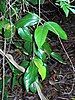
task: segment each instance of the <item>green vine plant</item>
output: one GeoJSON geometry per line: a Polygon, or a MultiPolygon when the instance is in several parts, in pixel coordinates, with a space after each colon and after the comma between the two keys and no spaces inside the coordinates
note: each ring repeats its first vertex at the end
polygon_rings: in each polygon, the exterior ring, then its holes
{"type": "MultiPolygon", "coordinates": [[[[36,14],[32,12],[27,11],[27,13],[23,17],[18,16],[19,10],[19,9],[16,4],[16,8],[14,5],[16,1],[11,0],[13,1],[12,5],[10,2],[9,5],[10,9],[8,8],[6,8],[6,4],[5,0],[1,0],[0,8],[1,14],[3,14],[0,18],[0,36],[1,36],[6,39],[7,44],[5,45],[9,47],[10,46],[9,43],[14,45],[15,49],[21,52],[22,56],[24,56],[24,58],[19,65],[16,63],[11,54],[9,54],[10,49],[10,47],[8,52],[5,51],[4,53],[2,50],[2,46],[0,49],[0,55],[5,56],[6,60],[7,64],[8,63],[13,75],[12,78],[12,90],[13,90],[15,85],[18,84],[23,85],[25,89],[28,93],[30,91],[34,93],[38,92],[38,96],[39,95],[41,100],[45,100],[46,99],[42,93],[40,88],[41,83],[40,82],[40,77],[42,81],[47,77],[48,71],[48,65],[46,64],[46,60],[49,59],[54,59],[63,64],[67,64],[66,63],[63,59],[58,53],[53,51],[50,45],[47,41],[46,39],[49,33],[50,34],[54,34],[58,36],[60,38],[64,40],[67,40],[67,36],[66,32],[62,29],[60,25],[55,22],[51,21],[46,22],[46,21],[41,18],[36,14]],[[10,17],[9,19],[8,16],[8,12],[11,8],[11,12],[9,13],[10,17]],[[17,41],[13,41],[15,40],[15,34],[17,37],[17,41]],[[22,42],[22,45],[20,45],[21,42],[19,42],[19,41],[23,41],[22,42]],[[16,15],[16,22],[14,19],[16,15]],[[19,77],[18,79],[17,81],[17,77],[19,77]],[[39,26],[38,24],[39,22],[39,26]]],[[[6,98],[8,100],[8,92],[6,88],[5,89],[6,84],[7,84],[11,81],[11,77],[7,76],[4,76],[4,96],[3,98],[6,98]]],[[[37,4],[37,0],[27,0],[29,1],[24,0],[24,2],[20,1],[22,0],[17,0],[17,4],[23,3],[24,4],[25,2],[27,7],[29,2],[30,2],[34,4],[37,4]]],[[[61,1],[59,5],[61,6],[62,4],[62,9],[63,9],[67,17],[69,12],[69,10],[67,14],[66,13],[67,11],[65,12],[63,4],[65,2],[66,4],[66,1],[61,1]]],[[[2,93],[2,81],[3,81],[1,77],[0,78],[0,93],[2,93]]],[[[75,11],[70,8],[75,6],[69,6],[69,3],[67,6],[68,9],[75,13],[75,11]]],[[[43,0],[39,3],[43,4],[44,2],[44,0],[43,0]]]]}

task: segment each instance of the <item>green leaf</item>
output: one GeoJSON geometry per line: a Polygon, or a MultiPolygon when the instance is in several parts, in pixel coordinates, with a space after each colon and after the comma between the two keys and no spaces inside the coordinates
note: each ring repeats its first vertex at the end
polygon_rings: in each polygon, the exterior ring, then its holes
{"type": "Polygon", "coordinates": [[[57,35],[62,39],[67,40],[67,36],[65,32],[57,23],[53,22],[46,22],[45,21],[44,26],[46,26],[46,28],[57,35]]]}
{"type": "Polygon", "coordinates": [[[75,100],[75,98],[71,98],[71,100],[75,100]]]}
{"type": "Polygon", "coordinates": [[[35,53],[44,63],[46,60],[46,55],[44,51],[45,50],[40,49],[39,48],[37,52],[37,49],[35,53]]]}
{"type": "Polygon", "coordinates": [[[58,61],[63,64],[67,64],[65,62],[60,55],[54,52],[53,53],[52,51],[51,56],[58,61]]]}
{"type": "MultiPolygon", "coordinates": [[[[36,93],[36,87],[34,85],[34,81],[30,86],[30,88],[31,92],[36,93]]],[[[38,77],[37,75],[35,82],[38,82],[36,83],[40,84],[38,78],[38,77]]]]}
{"type": "Polygon", "coordinates": [[[6,10],[6,1],[4,0],[0,0],[0,9],[4,14],[6,10]]]}
{"type": "Polygon", "coordinates": [[[15,73],[17,76],[20,72],[20,71],[14,67],[11,63],[8,62],[9,65],[13,73],[15,73]]]}
{"type": "Polygon", "coordinates": [[[41,49],[41,47],[44,43],[46,39],[48,33],[48,29],[46,27],[42,26],[38,26],[35,31],[34,38],[35,36],[35,41],[39,49],[40,47],[41,49]]]}
{"type": "Polygon", "coordinates": [[[7,20],[2,20],[4,21],[0,21],[0,29],[4,28],[7,23],[8,25],[9,21],[7,20]]]}
{"type": "Polygon", "coordinates": [[[69,8],[72,13],[75,14],[75,9],[71,8],[69,8]]]}
{"type": "Polygon", "coordinates": [[[46,68],[46,78],[49,74],[49,68],[45,62],[44,65],[46,68]]]}
{"type": "MultiPolygon", "coordinates": [[[[27,0],[29,1],[33,4],[39,4],[39,0],[27,0]]],[[[40,4],[43,4],[45,0],[40,0],[40,4]]]]}
{"type": "Polygon", "coordinates": [[[30,90],[34,93],[36,93],[36,87],[35,87],[33,82],[30,86],[30,90]]]}
{"type": "Polygon", "coordinates": [[[34,62],[38,69],[38,71],[41,76],[42,80],[44,80],[46,76],[46,68],[47,67],[43,66],[43,63],[39,58],[35,57],[34,60],[34,62]]]}
{"type": "Polygon", "coordinates": [[[64,13],[65,11],[66,17],[68,17],[69,13],[69,9],[68,8],[64,6],[63,9],[64,13]]]}
{"type": "Polygon", "coordinates": [[[13,74],[12,81],[12,89],[13,91],[14,87],[18,82],[17,78],[17,74],[13,74]]]}
{"type": "MultiPolygon", "coordinates": [[[[17,0],[17,2],[22,3],[22,0],[17,0]]],[[[27,0],[23,0],[25,1],[27,0]]]]}
{"type": "Polygon", "coordinates": [[[70,2],[62,0],[58,1],[60,2],[60,5],[64,12],[67,18],[69,14],[70,2]]]}
{"type": "Polygon", "coordinates": [[[43,47],[44,51],[46,52],[49,57],[52,51],[51,47],[50,46],[47,42],[45,42],[42,47],[43,47]]]}
{"type": "Polygon", "coordinates": [[[8,90],[5,89],[4,94],[4,100],[9,100],[8,94],[8,90]]]}
{"type": "Polygon", "coordinates": [[[28,56],[30,54],[23,48],[22,47],[22,52],[26,55],[28,56]]]}
{"type": "Polygon", "coordinates": [[[22,47],[19,42],[14,42],[15,47],[19,49],[22,49],[22,47]]]}
{"type": "Polygon", "coordinates": [[[11,36],[14,36],[14,29],[15,29],[14,25],[10,26],[11,25],[7,25],[4,33],[4,37],[7,38],[11,38],[11,36]],[[12,27],[12,31],[11,33],[11,29],[12,27]]]}
{"type": "Polygon", "coordinates": [[[24,27],[28,26],[32,26],[38,23],[39,22],[39,18],[38,15],[37,15],[34,13],[30,13],[28,14],[24,17],[16,22],[15,24],[16,28],[19,28],[24,26],[24,27]]]}
{"type": "Polygon", "coordinates": [[[60,2],[60,5],[64,12],[65,12],[66,16],[67,18],[69,14],[69,9],[67,9],[71,6],[69,4],[64,2],[60,2]]]}
{"type": "Polygon", "coordinates": [[[27,68],[29,64],[29,61],[25,60],[23,60],[20,65],[21,66],[25,68],[27,68]]]}
{"type": "Polygon", "coordinates": [[[21,75],[18,80],[19,84],[22,85],[23,85],[23,76],[21,75]]]}
{"type": "Polygon", "coordinates": [[[24,79],[23,79],[26,90],[28,92],[31,84],[36,80],[37,76],[37,67],[33,64],[35,63],[31,62],[29,67],[27,69],[25,74],[24,75],[24,79]]]}
{"type": "Polygon", "coordinates": [[[2,80],[0,80],[0,94],[2,91],[2,80]]]}
{"type": "Polygon", "coordinates": [[[6,76],[5,79],[5,86],[9,81],[10,83],[10,76],[6,76]]]}
{"type": "Polygon", "coordinates": [[[11,33],[10,30],[5,30],[4,35],[5,38],[10,38],[11,37],[11,33]]]}
{"type": "Polygon", "coordinates": [[[24,43],[24,47],[26,51],[30,54],[32,53],[32,42],[27,41],[24,43]]]}
{"type": "Polygon", "coordinates": [[[28,28],[26,27],[22,28],[20,28],[18,29],[18,33],[23,40],[26,40],[32,42],[32,36],[28,28]]]}
{"type": "MultiPolygon", "coordinates": [[[[10,76],[6,76],[5,79],[5,86],[10,80],[10,76]]],[[[2,79],[0,79],[0,93],[2,90],[2,79]]]]}
{"type": "Polygon", "coordinates": [[[56,0],[56,2],[60,2],[65,1],[63,2],[68,2],[68,0],[56,0]]]}

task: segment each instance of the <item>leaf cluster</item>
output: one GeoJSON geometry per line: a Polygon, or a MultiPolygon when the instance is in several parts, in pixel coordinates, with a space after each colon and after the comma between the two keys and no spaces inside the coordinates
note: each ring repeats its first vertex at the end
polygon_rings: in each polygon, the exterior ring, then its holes
{"type": "MultiPolygon", "coordinates": [[[[8,19],[4,20],[6,19],[0,21],[0,35],[2,35],[2,29],[4,29],[4,39],[5,37],[8,43],[10,43],[11,39],[11,35],[13,40],[14,40],[16,34],[18,36],[18,40],[19,41],[14,41],[13,42],[13,44],[16,50],[20,51],[25,58],[21,61],[20,65],[26,69],[26,70],[23,74],[17,69],[8,61],[9,66],[12,71],[13,76],[12,77],[12,90],[13,90],[15,85],[19,83],[22,85],[23,85],[27,92],[31,90],[31,91],[35,93],[36,91],[36,89],[33,83],[36,82],[39,84],[40,84],[40,79],[44,81],[47,76],[48,66],[46,63],[47,58],[50,59],[56,60],[61,63],[64,64],[66,64],[62,57],[57,53],[53,51],[51,46],[50,45],[47,41],[47,38],[48,34],[52,34],[56,35],[60,38],[64,40],[67,40],[67,36],[66,32],[62,29],[60,25],[55,22],[51,21],[47,22],[44,21],[44,23],[38,25],[38,23],[41,23],[42,21],[42,20],[37,14],[29,12],[24,16],[22,18],[18,19],[14,22],[12,20],[12,25],[10,24],[10,20],[8,19]],[[22,45],[20,45],[20,42],[17,42],[20,41],[22,41],[22,45]],[[18,75],[19,77],[17,81],[17,79],[18,75]],[[11,31],[12,29],[12,33],[11,31]]],[[[37,4],[36,0],[27,0],[35,4],[37,4]]],[[[41,4],[45,1],[43,0],[41,2],[41,4]]],[[[18,0],[18,2],[21,2],[21,0],[18,0]]],[[[0,9],[3,13],[2,9],[0,9]]],[[[12,11],[12,15],[13,17],[13,13],[12,11]]],[[[0,80],[1,82],[3,81],[1,80],[0,80]]],[[[1,88],[0,90],[1,92],[1,88]]],[[[68,17],[68,14],[67,15],[68,17]]]]}

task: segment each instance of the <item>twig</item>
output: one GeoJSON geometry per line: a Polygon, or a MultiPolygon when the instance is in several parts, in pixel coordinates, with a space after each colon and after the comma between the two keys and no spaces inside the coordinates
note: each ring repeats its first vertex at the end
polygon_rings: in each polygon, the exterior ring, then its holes
{"type": "Polygon", "coordinates": [[[75,0],[71,0],[73,1],[70,1],[70,3],[74,2],[75,0]]]}
{"type": "MultiPolygon", "coordinates": [[[[29,2],[29,6],[30,6],[36,10],[39,10],[31,4],[29,2]]],[[[40,11],[40,12],[49,22],[49,19],[40,11]]],[[[29,13],[29,11],[26,11],[25,9],[25,11],[29,13]]],[[[26,2],[28,3],[27,0],[26,2]]],[[[40,10],[41,10],[41,9],[40,8],[40,10]]]]}
{"type": "Polygon", "coordinates": [[[10,50],[12,39],[12,24],[11,11],[11,5],[10,7],[11,3],[12,0],[9,0],[8,5],[9,3],[9,15],[10,25],[10,29],[11,37],[8,49],[8,50],[7,54],[10,50]]]}
{"type": "Polygon", "coordinates": [[[60,97],[57,98],[60,100],[70,100],[68,98],[60,97]]]}
{"type": "Polygon", "coordinates": [[[40,10],[41,12],[40,7],[40,0],[39,1],[39,22],[40,24],[40,19],[41,15],[40,10]]]}
{"type": "Polygon", "coordinates": [[[5,54],[0,48],[0,53],[1,55],[6,57],[10,63],[14,65],[14,67],[15,67],[19,70],[24,73],[25,71],[25,69],[21,66],[18,65],[13,58],[12,55],[8,54],[5,54]]]}
{"type": "Polygon", "coordinates": [[[2,15],[0,18],[0,20],[4,18],[5,16],[2,15]]]}
{"type": "Polygon", "coordinates": [[[59,36],[58,38],[64,51],[71,64],[73,71],[74,73],[75,71],[75,69],[73,64],[65,48],[59,36]]]}
{"type": "Polygon", "coordinates": [[[41,90],[39,86],[35,81],[34,84],[35,88],[36,87],[38,94],[41,100],[49,100],[47,99],[46,98],[41,91],[41,90]]]}

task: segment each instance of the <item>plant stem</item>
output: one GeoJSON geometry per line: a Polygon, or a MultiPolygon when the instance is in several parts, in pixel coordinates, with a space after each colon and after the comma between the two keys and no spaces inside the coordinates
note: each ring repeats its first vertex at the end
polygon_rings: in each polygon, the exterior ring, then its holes
{"type": "Polygon", "coordinates": [[[8,2],[9,6],[9,15],[10,25],[10,29],[11,37],[8,49],[8,51],[7,54],[10,50],[12,39],[12,24],[11,11],[11,1],[13,0],[9,0],[9,4],[8,2]]]}

